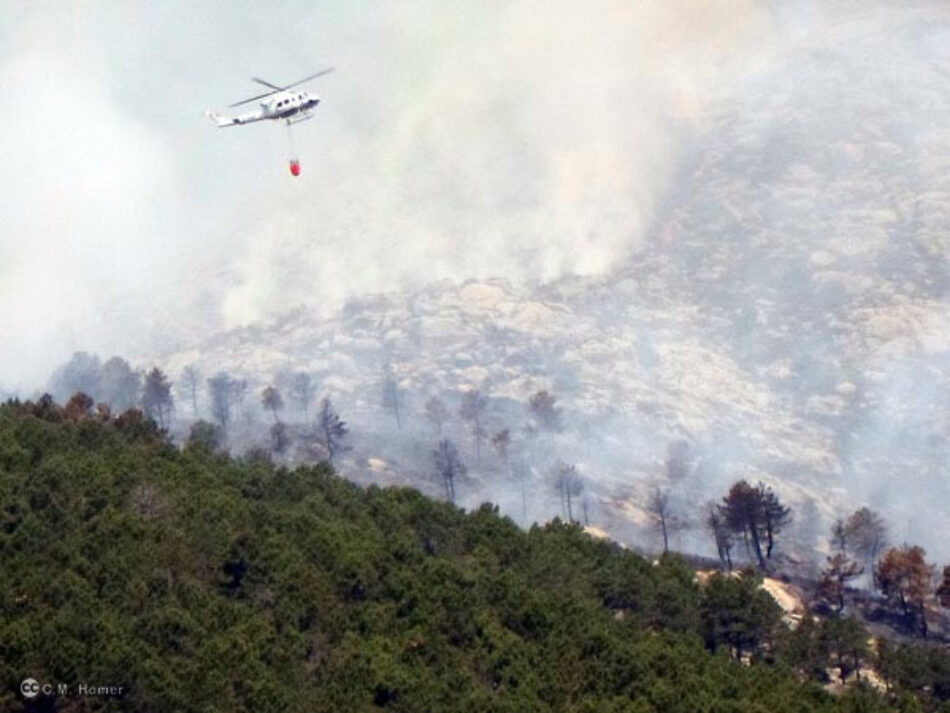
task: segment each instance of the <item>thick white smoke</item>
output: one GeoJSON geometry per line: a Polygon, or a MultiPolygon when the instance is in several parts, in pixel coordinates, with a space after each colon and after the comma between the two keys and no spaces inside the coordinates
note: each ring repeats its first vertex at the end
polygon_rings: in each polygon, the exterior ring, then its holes
{"type": "Polygon", "coordinates": [[[734,84],[734,77],[765,57],[772,20],[756,0],[679,0],[473,3],[416,0],[367,8],[332,2],[313,9],[264,8],[248,1],[195,7],[179,1],[135,7],[119,2],[69,6],[52,2],[11,8],[0,44],[0,150],[5,158],[0,241],[0,328],[5,336],[0,383],[29,390],[77,348],[144,358],[165,344],[268,316],[300,303],[329,310],[351,295],[437,279],[498,276],[532,280],[608,270],[637,247],[683,141],[734,84]],[[258,90],[250,75],[286,82],[331,64],[339,70],[312,87],[325,97],[316,119],[296,130],[303,175],[296,180],[287,173],[284,128],[264,125],[217,131],[200,116],[206,105],[219,109],[258,90]]]}
{"type": "MultiPolygon", "coordinates": [[[[583,5],[525,1],[488,7],[421,3],[417,13],[394,12],[385,20],[392,34],[385,55],[353,56],[328,90],[326,110],[361,129],[344,128],[335,143],[303,157],[307,181],[274,197],[281,210],[246,233],[238,283],[228,293],[225,309],[232,325],[256,319],[290,302],[339,304],[346,294],[397,287],[427,279],[503,276],[515,279],[551,279],[567,273],[590,274],[609,270],[638,246],[655,201],[666,186],[679,144],[704,118],[714,100],[727,93],[737,71],[762,54],[769,21],[756,2],[596,2],[583,5]],[[379,93],[390,113],[376,117],[370,132],[357,114],[363,103],[349,102],[354,84],[379,93]]],[[[320,133],[320,126],[301,129],[320,133]]]]}

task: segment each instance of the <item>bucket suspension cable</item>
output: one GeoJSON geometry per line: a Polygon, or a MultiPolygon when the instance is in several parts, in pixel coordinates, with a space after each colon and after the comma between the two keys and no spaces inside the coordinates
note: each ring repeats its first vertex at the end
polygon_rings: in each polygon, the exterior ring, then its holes
{"type": "Polygon", "coordinates": [[[295,176],[300,176],[300,164],[295,145],[292,129],[292,123],[288,120],[286,123],[287,129],[288,143],[289,165],[291,174],[295,176]]]}

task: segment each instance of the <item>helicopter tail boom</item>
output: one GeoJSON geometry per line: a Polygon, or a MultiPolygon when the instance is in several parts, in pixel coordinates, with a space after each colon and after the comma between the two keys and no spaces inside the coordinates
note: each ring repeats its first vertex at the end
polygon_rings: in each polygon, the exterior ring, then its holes
{"type": "Polygon", "coordinates": [[[210,110],[206,110],[205,115],[215,123],[219,128],[223,128],[259,121],[264,117],[257,114],[252,114],[236,117],[229,117],[220,115],[210,110]]]}
{"type": "Polygon", "coordinates": [[[215,113],[210,110],[206,110],[205,115],[215,123],[220,129],[229,126],[236,125],[237,122],[233,119],[228,117],[224,117],[215,113]]]}

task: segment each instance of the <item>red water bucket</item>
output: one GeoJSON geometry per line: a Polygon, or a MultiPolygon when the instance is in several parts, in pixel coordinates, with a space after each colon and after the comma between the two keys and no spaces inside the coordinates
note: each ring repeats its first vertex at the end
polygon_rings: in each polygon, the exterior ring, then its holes
{"type": "Polygon", "coordinates": [[[290,162],[290,171],[293,176],[300,176],[300,165],[299,160],[293,158],[290,162]]]}

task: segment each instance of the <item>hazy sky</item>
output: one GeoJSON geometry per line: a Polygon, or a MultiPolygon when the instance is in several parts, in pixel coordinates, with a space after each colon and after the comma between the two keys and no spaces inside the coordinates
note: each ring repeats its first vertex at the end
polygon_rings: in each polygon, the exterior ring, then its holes
{"type": "Polygon", "coordinates": [[[54,0],[47,2],[0,2],[0,155],[4,156],[0,200],[0,386],[30,386],[77,349],[137,356],[211,329],[244,324],[301,302],[330,310],[349,294],[388,289],[429,279],[496,276],[537,279],[607,270],[635,247],[674,162],[678,143],[729,90],[735,72],[755,70],[773,20],[754,0],[701,0],[456,2],[421,0],[394,3],[282,2],[274,8],[246,0],[212,3],[54,0]],[[287,130],[276,122],[217,131],[202,115],[260,91],[250,76],[286,83],[330,65],[338,71],[308,87],[325,98],[314,120],[294,129],[303,176],[289,176],[287,130]]]}

